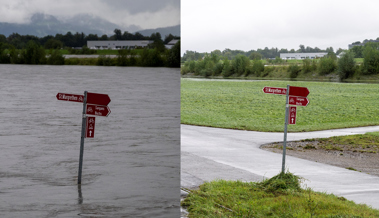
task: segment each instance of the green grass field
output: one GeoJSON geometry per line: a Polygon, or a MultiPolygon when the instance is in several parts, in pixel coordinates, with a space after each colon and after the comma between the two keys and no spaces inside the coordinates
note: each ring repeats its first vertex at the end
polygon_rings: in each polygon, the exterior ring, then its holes
{"type": "MultiPolygon", "coordinates": [[[[106,49],[104,50],[95,50],[98,52],[94,54],[96,55],[118,55],[118,50],[114,50],[106,49]]],[[[62,55],[66,55],[70,54],[68,50],[66,49],[61,49],[59,50],[62,55]]],[[[141,54],[143,50],[143,49],[135,49],[136,54],[141,54]]],[[[49,54],[50,50],[48,49],[46,49],[45,52],[47,54],[49,54]]]]}
{"type": "Polygon", "coordinates": [[[371,84],[334,83],[312,82],[280,81],[247,81],[203,80],[181,79],[181,123],[186,124],[215,127],[248,130],[276,132],[283,132],[284,128],[285,102],[285,95],[264,94],[262,90],[264,86],[285,88],[287,84],[294,86],[300,86],[307,87],[310,91],[308,98],[310,102],[307,107],[297,106],[297,121],[296,125],[289,125],[288,131],[293,132],[310,131],[362,126],[379,125],[379,109],[377,100],[378,98],[379,84],[371,84]]]}
{"type": "Polygon", "coordinates": [[[290,173],[280,174],[268,180],[256,183],[252,182],[248,183],[237,181],[226,181],[222,180],[207,182],[200,186],[199,190],[192,191],[186,199],[182,202],[182,206],[186,207],[189,212],[189,217],[203,218],[216,217],[296,217],[300,218],[307,217],[327,217],[342,218],[365,217],[379,217],[379,211],[364,205],[357,204],[344,198],[329,194],[315,192],[308,188],[301,188],[299,178],[290,173]]]}

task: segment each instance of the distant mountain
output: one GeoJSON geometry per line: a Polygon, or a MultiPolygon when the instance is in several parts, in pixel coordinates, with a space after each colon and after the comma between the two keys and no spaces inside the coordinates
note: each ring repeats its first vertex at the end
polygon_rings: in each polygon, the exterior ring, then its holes
{"type": "Polygon", "coordinates": [[[92,15],[84,14],[78,15],[67,20],[58,20],[55,16],[38,13],[32,16],[30,23],[26,24],[22,24],[8,23],[0,22],[0,34],[7,36],[13,33],[17,33],[21,35],[32,35],[42,37],[49,35],[55,35],[58,33],[65,34],[69,31],[73,33],[79,32],[83,32],[86,34],[96,34],[100,35],[113,33],[113,30],[120,27],[101,18],[92,15]]]}
{"type": "Polygon", "coordinates": [[[140,33],[145,36],[149,36],[153,33],[159,32],[161,35],[163,40],[167,35],[171,34],[175,36],[180,36],[180,25],[175,25],[177,26],[172,26],[168,27],[153,29],[149,29],[138,31],[140,33]]]}
{"type": "Polygon", "coordinates": [[[71,33],[82,32],[86,34],[96,34],[100,36],[104,34],[108,35],[113,35],[115,29],[120,29],[123,33],[124,31],[133,32],[140,32],[142,35],[149,36],[153,33],[160,32],[162,37],[163,38],[170,33],[176,36],[180,36],[180,25],[176,26],[155,29],[143,30],[138,26],[134,25],[129,26],[126,28],[105,20],[97,16],[86,14],[79,14],[65,20],[59,19],[54,16],[40,13],[36,13],[31,18],[30,23],[26,24],[21,24],[0,22],[0,33],[7,37],[13,33],[17,33],[21,35],[33,35],[39,37],[43,37],[48,35],[65,34],[70,31],[71,33]]]}

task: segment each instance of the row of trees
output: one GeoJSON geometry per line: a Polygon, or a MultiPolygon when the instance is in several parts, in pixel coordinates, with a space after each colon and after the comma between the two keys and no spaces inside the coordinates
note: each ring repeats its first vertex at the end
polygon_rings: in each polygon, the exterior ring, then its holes
{"type": "MultiPolygon", "coordinates": [[[[264,66],[263,61],[259,59],[259,57],[253,60],[242,54],[238,54],[231,60],[214,52],[197,61],[192,60],[185,62],[182,68],[182,74],[193,73],[196,75],[207,77],[212,76],[221,76],[225,77],[236,76],[246,76],[253,75],[258,77],[265,76],[276,69],[288,73],[290,78],[296,78],[301,73],[305,74],[310,73],[316,73],[322,76],[333,73],[338,73],[341,79],[345,79],[353,76],[354,75],[368,75],[379,74],[379,43],[374,43],[370,42],[361,47],[362,50],[363,64],[358,65],[355,60],[356,55],[353,49],[345,51],[338,60],[337,57],[334,53],[330,52],[325,57],[318,59],[303,59],[301,64],[291,64],[287,66],[264,66]]],[[[269,61],[278,64],[286,62],[278,57],[269,61]]]]}
{"type": "MultiPolygon", "coordinates": [[[[141,54],[137,54],[135,50],[118,50],[117,58],[113,58],[102,56],[97,59],[95,64],[106,66],[137,66],[160,67],[180,67],[180,41],[178,41],[171,49],[162,51],[156,48],[152,49],[145,48],[141,54]]],[[[10,49],[5,43],[0,43],[0,64],[47,64],[52,65],[75,64],[80,64],[78,59],[75,61],[69,59],[65,59],[61,54],[59,49],[50,49],[46,55],[46,49],[42,46],[37,44],[34,40],[30,40],[26,45],[24,49],[17,49],[12,45],[10,49]]]]}
{"type": "MultiPolygon", "coordinates": [[[[312,48],[308,46],[300,45],[298,50],[290,49],[292,50],[273,48],[269,49],[267,46],[263,49],[252,50],[245,52],[240,50],[236,50],[226,49],[222,51],[218,50],[211,52],[217,55],[228,58],[230,60],[234,59],[238,55],[243,55],[250,58],[251,60],[258,59],[274,59],[280,56],[280,53],[301,53],[318,52],[322,52],[333,53],[337,55],[343,51],[340,47],[335,53],[333,47],[326,48],[325,50],[320,49],[316,47],[312,48]]],[[[206,53],[199,53],[195,51],[186,51],[182,58],[182,62],[194,60],[198,60],[202,58],[208,54],[206,53]]]]}
{"type": "Polygon", "coordinates": [[[166,44],[173,39],[179,39],[180,37],[170,34],[163,39],[159,32],[150,34],[152,36],[144,36],[138,32],[134,34],[130,33],[126,31],[122,34],[121,29],[115,29],[114,34],[108,37],[106,34],[99,36],[96,34],[91,34],[87,35],[83,33],[76,32],[76,33],[67,32],[66,34],[57,34],[54,36],[50,35],[40,38],[36,36],[28,35],[21,35],[17,33],[13,33],[7,37],[4,35],[0,34],[0,43],[5,43],[13,46],[18,49],[26,48],[28,41],[32,40],[39,45],[44,46],[45,49],[54,49],[68,47],[82,47],[87,45],[87,40],[151,40],[158,43],[162,44],[166,44]]]}

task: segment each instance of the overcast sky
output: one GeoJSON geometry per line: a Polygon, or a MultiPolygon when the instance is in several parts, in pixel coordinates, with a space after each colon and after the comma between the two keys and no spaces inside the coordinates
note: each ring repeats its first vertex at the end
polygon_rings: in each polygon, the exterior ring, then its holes
{"type": "Polygon", "coordinates": [[[298,50],[300,44],[314,48],[325,49],[332,46],[335,52],[338,48],[347,49],[349,44],[366,39],[376,39],[379,35],[379,17],[378,12],[379,0],[364,0],[360,1],[344,0],[319,0],[315,1],[303,0],[216,0],[181,0],[181,44],[182,54],[187,50],[202,52],[208,52],[218,49],[222,51],[226,48],[246,51],[273,47],[298,50]]]}
{"type": "Polygon", "coordinates": [[[180,24],[180,0],[0,0],[0,22],[22,23],[26,23],[30,21],[30,17],[35,13],[43,13],[59,17],[65,18],[73,16],[77,14],[85,13],[95,15],[103,18],[109,21],[124,27],[135,25],[139,26],[143,29],[148,29],[171,26],[180,24]]]}

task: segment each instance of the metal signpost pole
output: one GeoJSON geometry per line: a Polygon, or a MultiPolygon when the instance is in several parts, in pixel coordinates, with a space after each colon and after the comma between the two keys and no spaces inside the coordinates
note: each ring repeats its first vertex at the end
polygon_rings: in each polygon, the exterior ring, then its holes
{"type": "Polygon", "coordinates": [[[83,157],[84,149],[84,140],[85,136],[86,122],[86,109],[87,95],[87,91],[84,92],[83,106],[82,123],[81,137],[80,150],[79,166],[78,177],[78,185],[81,184],[82,170],[83,157]]]}
{"type": "Polygon", "coordinates": [[[286,149],[287,131],[288,120],[289,108],[289,95],[290,85],[287,85],[286,96],[286,102],[285,119],[284,134],[283,149],[282,166],[282,173],[285,173],[285,163],[286,149]]]}

